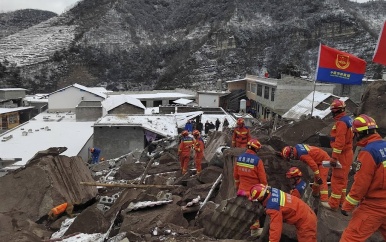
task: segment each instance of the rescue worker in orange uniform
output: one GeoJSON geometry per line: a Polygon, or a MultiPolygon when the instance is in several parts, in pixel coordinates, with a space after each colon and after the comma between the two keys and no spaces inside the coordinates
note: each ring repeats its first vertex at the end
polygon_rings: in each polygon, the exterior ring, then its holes
{"type": "Polygon", "coordinates": [[[194,147],[193,145],[195,152],[195,162],[197,174],[199,174],[201,171],[202,170],[201,163],[204,156],[204,153],[205,145],[200,135],[200,131],[196,130],[193,131],[194,141],[194,147]]]}
{"type": "Polygon", "coordinates": [[[244,120],[243,118],[239,118],[237,121],[237,127],[234,128],[232,139],[232,147],[236,147],[243,148],[247,147],[248,142],[251,140],[250,130],[245,125],[244,120]]]}
{"type": "MultiPolygon", "coordinates": [[[[254,184],[261,183],[267,185],[267,179],[265,171],[264,164],[261,159],[257,156],[257,152],[261,149],[261,143],[257,140],[253,139],[248,142],[246,152],[238,157],[236,163],[234,167],[234,174],[235,184],[238,196],[244,196],[249,197],[249,192],[251,188],[254,184]]],[[[250,226],[251,236],[259,236],[262,231],[259,220],[250,226]]]]}
{"type": "Polygon", "coordinates": [[[48,219],[49,221],[53,221],[57,219],[59,216],[60,215],[65,212],[71,217],[72,217],[73,207],[74,206],[70,203],[64,203],[52,208],[48,214],[48,219]]]}
{"type": "Polygon", "coordinates": [[[310,207],[300,199],[284,192],[276,188],[272,188],[263,184],[255,184],[250,191],[250,200],[260,202],[265,209],[266,214],[270,217],[269,242],[279,242],[282,234],[283,222],[296,226],[297,231],[297,238],[299,242],[316,242],[317,240],[316,234],[317,222],[317,217],[310,207]]]}
{"type": "Polygon", "coordinates": [[[187,172],[189,164],[190,158],[190,154],[193,144],[193,138],[189,136],[189,132],[186,130],[185,130],[181,133],[182,137],[182,138],[178,148],[178,154],[182,172],[182,174],[185,174],[187,172]]]}
{"type": "Polygon", "coordinates": [[[354,177],[354,182],[342,206],[342,214],[347,216],[349,212],[353,211],[352,217],[347,227],[344,231],[341,238],[340,242],[359,242],[366,241],[378,229],[386,242],[386,142],[377,132],[378,127],[374,119],[366,115],[362,114],[353,120],[353,131],[357,142],[356,145],[362,147],[358,155],[356,173],[354,177]]]}
{"type": "Polygon", "coordinates": [[[331,187],[331,195],[328,202],[321,202],[323,207],[333,210],[338,210],[340,204],[342,204],[346,195],[346,189],[348,180],[348,176],[353,158],[353,141],[352,122],[352,118],[346,114],[345,109],[346,105],[344,101],[338,99],[334,99],[330,107],[334,120],[336,121],[330,133],[330,144],[333,149],[330,162],[332,168],[331,187]],[[338,160],[341,164],[343,168],[335,168],[338,160]]]}
{"type": "Polygon", "coordinates": [[[305,191],[307,184],[302,178],[302,172],[296,167],[292,167],[287,171],[286,176],[290,181],[292,188],[290,192],[291,195],[297,197],[301,199],[305,191]]]}
{"type": "Polygon", "coordinates": [[[282,156],[289,161],[290,160],[299,160],[307,164],[311,169],[314,173],[314,182],[312,186],[312,191],[313,189],[312,196],[320,196],[320,201],[328,201],[328,190],[327,179],[329,168],[323,167],[322,162],[325,161],[329,161],[330,157],[327,152],[320,148],[319,147],[311,146],[304,144],[298,144],[293,147],[289,146],[284,147],[282,151],[282,156]]]}
{"type": "Polygon", "coordinates": [[[251,187],[255,184],[261,183],[267,185],[267,179],[265,171],[264,164],[261,159],[257,156],[257,152],[261,149],[261,143],[257,140],[253,139],[248,142],[246,152],[238,157],[236,163],[234,167],[234,173],[235,185],[237,190],[237,194],[244,196],[249,196],[249,192],[251,187]]]}

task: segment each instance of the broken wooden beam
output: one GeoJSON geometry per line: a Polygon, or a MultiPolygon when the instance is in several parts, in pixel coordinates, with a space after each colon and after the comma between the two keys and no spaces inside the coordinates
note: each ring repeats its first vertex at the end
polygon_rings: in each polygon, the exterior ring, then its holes
{"type": "Polygon", "coordinates": [[[94,186],[114,187],[131,188],[149,188],[154,187],[152,188],[167,189],[173,189],[181,186],[179,185],[153,185],[135,184],[110,184],[94,182],[80,182],[81,185],[94,186]]]}

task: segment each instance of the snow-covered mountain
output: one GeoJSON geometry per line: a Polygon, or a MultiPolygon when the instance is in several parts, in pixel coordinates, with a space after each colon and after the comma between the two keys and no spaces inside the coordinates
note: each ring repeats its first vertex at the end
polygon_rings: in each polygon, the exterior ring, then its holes
{"type": "Polygon", "coordinates": [[[7,60],[3,66],[8,71],[3,71],[2,86],[18,83],[32,92],[53,90],[76,82],[85,85],[103,85],[113,89],[142,89],[184,87],[195,87],[206,90],[219,79],[228,80],[250,74],[259,74],[265,67],[273,78],[283,72],[298,75],[302,73],[312,74],[315,69],[319,42],[357,55],[369,62],[367,75],[371,76],[382,71],[381,66],[370,63],[382,22],[386,19],[386,1],[375,1],[361,4],[343,0],[246,0],[242,1],[232,0],[178,0],[83,0],[64,14],[0,39],[0,60],[7,60]],[[19,82],[13,80],[19,77],[19,82]],[[11,76],[15,71],[17,75],[11,76]]]}

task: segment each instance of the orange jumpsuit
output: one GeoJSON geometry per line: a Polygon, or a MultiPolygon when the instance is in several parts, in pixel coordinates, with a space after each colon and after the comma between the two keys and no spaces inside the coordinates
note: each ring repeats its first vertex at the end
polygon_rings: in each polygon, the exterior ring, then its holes
{"type": "Polygon", "coordinates": [[[271,188],[271,191],[268,197],[263,201],[263,205],[266,210],[266,214],[270,217],[270,221],[269,242],[279,242],[281,237],[282,232],[283,222],[290,224],[295,226],[297,230],[297,238],[299,242],[317,242],[316,234],[317,222],[317,218],[315,214],[309,206],[304,202],[300,199],[296,197],[286,193],[276,188],[271,188]]]}
{"type": "Polygon", "coordinates": [[[232,147],[246,148],[248,142],[251,138],[250,131],[247,127],[243,126],[241,127],[236,127],[233,132],[232,141],[232,147]]]}
{"type": "Polygon", "coordinates": [[[352,211],[359,203],[359,206],[354,210],[353,215],[347,227],[344,231],[340,242],[353,242],[366,241],[375,231],[379,230],[386,242],[386,143],[379,134],[373,134],[357,142],[357,146],[363,146],[357,158],[358,163],[357,170],[352,187],[343,204],[342,210],[347,211],[352,211]]]}
{"type": "Polygon", "coordinates": [[[66,211],[66,209],[68,205],[68,203],[65,203],[61,204],[51,209],[51,213],[54,215],[59,215],[66,211]]]}
{"type": "Polygon", "coordinates": [[[193,144],[193,138],[189,136],[184,136],[186,137],[183,137],[179,145],[178,152],[179,159],[182,171],[182,174],[184,174],[187,172],[190,159],[190,154],[193,144]]]}
{"type": "Polygon", "coordinates": [[[315,182],[312,184],[313,195],[320,195],[320,201],[328,201],[328,190],[327,179],[329,168],[322,167],[322,161],[330,161],[330,156],[325,151],[320,148],[303,144],[298,144],[294,147],[295,153],[299,160],[307,164],[311,168],[314,173],[315,182]],[[321,185],[317,185],[316,180],[320,177],[324,183],[321,185]]]}
{"type": "Polygon", "coordinates": [[[253,150],[248,149],[245,153],[239,156],[236,163],[234,167],[234,177],[236,186],[239,191],[245,196],[249,196],[250,190],[251,187],[256,184],[262,184],[267,185],[267,180],[263,162],[256,154],[253,150]]]}
{"type": "Polygon", "coordinates": [[[198,138],[194,140],[195,159],[195,162],[197,173],[200,173],[202,169],[201,167],[201,163],[204,156],[204,148],[205,146],[203,141],[201,137],[198,137],[198,138]]]}
{"type": "Polygon", "coordinates": [[[349,173],[353,158],[353,142],[352,121],[351,117],[347,116],[345,112],[338,114],[334,119],[336,120],[335,124],[332,129],[330,134],[331,138],[330,144],[333,150],[332,153],[332,157],[337,159],[341,164],[343,168],[332,168],[331,187],[331,195],[328,202],[331,208],[335,209],[339,208],[339,205],[343,203],[346,195],[346,190],[348,179],[348,173],[349,173]]]}
{"type": "Polygon", "coordinates": [[[304,193],[307,186],[307,183],[301,179],[300,178],[297,184],[296,184],[290,192],[290,195],[297,197],[301,199],[304,193]]]}

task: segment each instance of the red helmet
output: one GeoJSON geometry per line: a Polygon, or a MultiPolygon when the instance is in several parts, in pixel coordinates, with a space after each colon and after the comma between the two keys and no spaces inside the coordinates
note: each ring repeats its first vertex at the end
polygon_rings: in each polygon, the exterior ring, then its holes
{"type": "Polygon", "coordinates": [[[373,129],[377,129],[378,127],[374,119],[367,115],[363,114],[360,115],[354,119],[352,126],[353,132],[355,133],[359,133],[364,131],[373,129]]]}
{"type": "Polygon", "coordinates": [[[244,123],[244,119],[243,118],[239,118],[237,121],[237,125],[243,125],[244,123]]]}
{"type": "Polygon", "coordinates": [[[294,167],[292,167],[287,171],[286,176],[287,178],[291,178],[302,177],[302,172],[298,169],[300,168],[294,167]]]}
{"type": "Polygon", "coordinates": [[[345,102],[342,100],[337,99],[333,100],[333,101],[330,106],[330,110],[334,112],[334,110],[337,110],[344,109],[346,106],[345,102]]]}
{"type": "Polygon", "coordinates": [[[265,195],[269,192],[268,190],[268,186],[267,186],[263,184],[255,184],[250,190],[250,200],[255,201],[262,201],[265,195]]]}
{"type": "Polygon", "coordinates": [[[190,133],[186,130],[185,130],[180,134],[183,136],[188,136],[189,134],[190,133]]]}
{"type": "Polygon", "coordinates": [[[287,146],[283,148],[282,151],[282,157],[286,159],[290,159],[293,158],[293,147],[289,146],[287,146]]]}
{"type": "Polygon", "coordinates": [[[260,142],[256,139],[251,139],[247,144],[248,148],[251,148],[257,151],[257,150],[261,149],[262,146],[260,142]]]}
{"type": "Polygon", "coordinates": [[[199,136],[200,134],[201,133],[197,130],[194,130],[193,133],[194,136],[199,136]]]}

